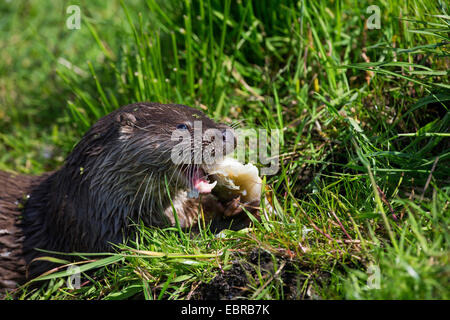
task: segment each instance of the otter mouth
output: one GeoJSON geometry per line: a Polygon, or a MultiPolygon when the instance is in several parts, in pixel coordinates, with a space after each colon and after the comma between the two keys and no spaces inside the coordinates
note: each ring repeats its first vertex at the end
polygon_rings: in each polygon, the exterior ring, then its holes
{"type": "Polygon", "coordinates": [[[199,169],[195,170],[192,178],[192,183],[195,190],[202,194],[209,193],[210,193],[217,183],[217,181],[212,182],[214,183],[209,183],[207,176],[205,172],[202,168],[197,168],[199,169]]]}
{"type": "Polygon", "coordinates": [[[189,170],[188,179],[188,184],[190,187],[189,194],[188,192],[189,197],[194,198],[198,197],[199,194],[209,194],[216,185],[217,181],[212,182],[212,183],[208,180],[208,176],[204,169],[198,166],[194,166],[189,170]]]}

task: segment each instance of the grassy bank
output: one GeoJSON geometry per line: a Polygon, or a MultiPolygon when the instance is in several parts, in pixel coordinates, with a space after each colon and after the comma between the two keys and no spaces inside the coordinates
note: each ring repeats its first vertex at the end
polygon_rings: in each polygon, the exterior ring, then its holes
{"type": "Polygon", "coordinates": [[[242,127],[277,129],[281,131],[280,170],[276,175],[266,177],[267,192],[277,213],[241,232],[226,232],[219,237],[204,229],[198,234],[181,234],[175,229],[158,230],[141,227],[137,243],[120,246],[117,253],[106,258],[85,255],[87,262],[82,265],[83,276],[81,290],[67,289],[67,268],[48,276],[41,288],[25,288],[18,293],[20,298],[47,299],[116,299],[134,297],[153,299],[222,298],[285,299],[313,298],[334,299],[448,299],[450,238],[449,141],[449,9],[443,2],[415,1],[320,1],[163,1],[139,2],[77,2],[81,10],[81,30],[69,30],[66,26],[68,2],[4,2],[0,4],[0,169],[36,174],[57,168],[87,128],[101,116],[123,105],[138,101],[176,102],[200,108],[218,121],[240,121],[242,127]],[[373,13],[366,9],[376,3],[380,12],[379,28],[369,29],[366,23],[373,13]]]}

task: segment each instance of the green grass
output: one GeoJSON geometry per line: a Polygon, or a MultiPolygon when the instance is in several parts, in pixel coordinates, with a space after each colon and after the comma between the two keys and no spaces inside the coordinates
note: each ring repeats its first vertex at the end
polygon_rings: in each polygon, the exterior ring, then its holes
{"type": "Polygon", "coordinates": [[[295,298],[312,297],[326,299],[449,299],[450,210],[449,165],[449,33],[450,16],[444,2],[414,1],[379,1],[381,29],[365,29],[366,8],[373,3],[364,1],[227,1],[205,0],[193,1],[149,1],[124,3],[79,2],[82,13],[82,30],[66,30],[65,25],[67,2],[52,6],[34,2],[1,3],[0,47],[0,169],[36,174],[57,168],[85,130],[101,116],[123,105],[138,101],[177,102],[200,108],[219,121],[244,120],[240,126],[281,130],[280,172],[266,178],[268,193],[278,213],[242,232],[228,232],[219,238],[204,229],[198,235],[180,234],[176,228],[161,230],[141,227],[138,243],[119,246],[117,254],[104,258],[86,255],[85,276],[82,288],[75,291],[66,287],[67,271],[51,274],[40,288],[25,287],[18,297],[29,299],[118,299],[136,296],[151,299],[187,299],[200,286],[211,281],[216,275],[229,272],[238,261],[248,261],[251,251],[258,247],[274,256],[270,271],[256,265],[249,275],[245,299],[284,299],[289,297],[280,275],[288,268],[299,277],[295,298]],[[61,57],[72,64],[71,69],[61,64],[61,57]]]}

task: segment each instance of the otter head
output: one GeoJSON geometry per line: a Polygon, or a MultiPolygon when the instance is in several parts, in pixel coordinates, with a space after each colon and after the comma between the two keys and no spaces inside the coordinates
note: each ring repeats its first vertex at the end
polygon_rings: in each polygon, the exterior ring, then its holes
{"type": "MultiPolygon", "coordinates": [[[[183,105],[148,103],[138,103],[123,107],[98,120],[83,137],[70,154],[61,168],[44,179],[31,193],[23,212],[24,246],[24,255],[28,264],[41,254],[35,248],[61,252],[99,252],[111,250],[111,243],[119,243],[134,234],[129,223],[142,221],[148,226],[163,227],[174,224],[174,218],[181,214],[180,226],[190,227],[198,213],[193,204],[199,204],[201,199],[186,199],[186,191],[190,191],[194,196],[199,193],[209,193],[213,186],[207,179],[205,169],[210,161],[235,149],[235,139],[232,131],[228,126],[216,123],[197,110],[183,105]],[[173,213],[170,198],[177,214],[173,213]]],[[[32,276],[48,270],[49,263],[32,263],[29,271],[32,276]]],[[[213,197],[207,194],[202,200],[213,197]]]]}
{"type": "Polygon", "coordinates": [[[140,219],[150,215],[149,224],[160,225],[156,212],[162,212],[169,204],[167,193],[173,197],[179,190],[186,190],[191,198],[200,194],[210,193],[215,184],[208,181],[205,165],[215,161],[234,150],[236,142],[232,129],[226,125],[216,123],[200,111],[187,106],[174,104],[138,103],[123,107],[102,118],[92,126],[68,158],[65,166],[73,167],[71,172],[79,175],[90,192],[89,197],[94,206],[111,209],[120,208],[126,211],[125,215],[130,216],[134,212],[140,219]]]}

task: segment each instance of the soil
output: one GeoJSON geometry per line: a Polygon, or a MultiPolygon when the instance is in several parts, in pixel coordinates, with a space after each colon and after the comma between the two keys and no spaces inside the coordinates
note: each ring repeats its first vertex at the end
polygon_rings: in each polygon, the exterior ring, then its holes
{"type": "MultiPolygon", "coordinates": [[[[272,282],[283,287],[283,297],[278,297],[280,299],[294,300],[303,299],[317,299],[321,298],[315,292],[314,287],[310,285],[304,288],[304,283],[307,277],[301,274],[298,269],[303,267],[298,262],[274,255],[262,249],[254,249],[246,259],[237,259],[232,261],[232,268],[219,274],[208,283],[201,284],[192,295],[191,299],[198,300],[231,300],[245,298],[251,298],[256,291],[250,287],[260,288],[260,278],[257,273],[257,269],[263,278],[262,283],[266,283],[272,278],[272,282]]],[[[315,282],[310,280],[310,284],[315,282]]]]}

